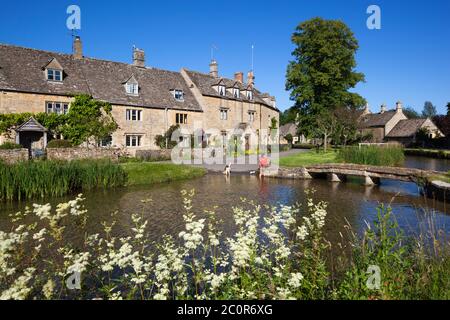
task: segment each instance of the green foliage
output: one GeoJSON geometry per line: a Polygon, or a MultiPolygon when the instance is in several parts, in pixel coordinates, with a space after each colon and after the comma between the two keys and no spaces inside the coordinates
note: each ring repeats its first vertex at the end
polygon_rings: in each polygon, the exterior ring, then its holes
{"type": "Polygon", "coordinates": [[[435,106],[430,101],[426,101],[424,105],[424,108],[422,112],[422,117],[427,118],[431,118],[437,115],[437,111],[435,106]]]}
{"type": "Polygon", "coordinates": [[[77,95],[71,104],[62,133],[66,139],[70,141],[74,145],[78,145],[86,141],[90,138],[94,138],[97,141],[109,135],[116,130],[118,126],[111,114],[112,107],[109,103],[93,99],[90,95],[77,95]]]}
{"type": "Polygon", "coordinates": [[[166,132],[164,135],[157,135],[155,138],[155,144],[162,149],[171,149],[175,147],[177,145],[178,141],[172,141],[172,137],[173,133],[179,129],[181,127],[178,125],[172,125],[166,132]]]}
{"type": "Polygon", "coordinates": [[[366,229],[361,239],[355,236],[352,246],[353,250],[348,264],[343,266],[344,272],[336,287],[336,299],[383,299],[387,300],[398,299],[450,299],[450,279],[448,272],[450,265],[450,256],[444,240],[440,241],[432,235],[421,234],[417,239],[409,239],[404,236],[396,221],[391,208],[382,205],[377,209],[377,217],[371,227],[366,229]],[[380,271],[380,289],[371,289],[366,285],[370,275],[367,271],[369,266],[377,266],[380,271]],[[431,247],[423,242],[429,236],[433,237],[431,247]]]}
{"type": "Polygon", "coordinates": [[[355,109],[361,107],[365,104],[365,100],[357,93],[349,92],[349,89],[354,88],[359,82],[364,81],[364,75],[354,71],[356,64],[355,55],[358,48],[358,42],[351,31],[343,22],[335,20],[325,20],[321,18],[315,18],[304,22],[299,25],[292,37],[292,41],[296,47],[292,54],[295,59],[288,64],[286,79],[286,89],[291,91],[291,99],[295,101],[295,107],[299,112],[300,127],[305,136],[310,136],[316,126],[316,119],[318,115],[337,107],[347,107],[355,109]]]}
{"type": "Polygon", "coordinates": [[[62,140],[54,139],[56,140],[52,140],[47,144],[47,148],[68,148],[72,147],[72,145],[70,141],[66,140],[62,140]]]}
{"type": "Polygon", "coordinates": [[[284,136],[284,137],[289,144],[292,144],[293,138],[292,134],[288,133],[288,134],[284,136]]]}
{"type": "Polygon", "coordinates": [[[408,119],[416,119],[421,117],[421,116],[416,110],[411,107],[407,107],[403,109],[403,112],[408,119]]]}
{"type": "Polygon", "coordinates": [[[323,151],[317,152],[312,151],[308,152],[301,152],[291,155],[280,158],[280,165],[288,167],[299,167],[318,164],[333,163],[339,162],[336,159],[336,152],[332,151],[324,152],[323,151]]]}
{"type": "Polygon", "coordinates": [[[32,116],[40,123],[45,127],[56,134],[60,133],[61,126],[65,124],[67,117],[66,115],[60,115],[53,113],[49,114],[45,113],[39,113],[35,114],[29,113],[12,113],[10,114],[0,114],[0,133],[7,133],[11,129],[20,125],[27,121],[32,116]]]}
{"type": "Polygon", "coordinates": [[[297,114],[298,110],[296,108],[292,107],[291,107],[280,114],[280,126],[290,123],[295,123],[297,118],[297,114]]]}
{"type": "Polygon", "coordinates": [[[402,147],[398,146],[388,146],[384,147],[374,146],[353,146],[349,147],[340,148],[337,155],[337,160],[348,163],[361,164],[371,165],[386,166],[395,166],[402,165],[404,161],[404,152],[402,147]]]}
{"type": "Polygon", "coordinates": [[[81,160],[77,161],[66,162],[56,161],[28,161],[10,165],[0,163],[0,200],[22,200],[35,198],[56,197],[83,190],[87,190],[97,188],[112,188],[122,186],[126,183],[127,177],[122,167],[107,160],[81,160]]]}
{"type": "Polygon", "coordinates": [[[4,142],[1,146],[0,144],[0,149],[5,150],[20,149],[23,147],[19,144],[18,144],[10,142],[4,142]]]}
{"type": "Polygon", "coordinates": [[[20,125],[26,121],[32,116],[52,133],[57,135],[61,134],[74,145],[78,145],[86,141],[90,138],[98,140],[107,136],[114,132],[118,127],[111,114],[112,106],[108,103],[93,99],[90,95],[82,95],[76,95],[70,106],[69,113],[64,115],[53,113],[36,113],[38,114],[26,113],[0,114],[0,132],[4,133],[13,128],[20,125]]]}

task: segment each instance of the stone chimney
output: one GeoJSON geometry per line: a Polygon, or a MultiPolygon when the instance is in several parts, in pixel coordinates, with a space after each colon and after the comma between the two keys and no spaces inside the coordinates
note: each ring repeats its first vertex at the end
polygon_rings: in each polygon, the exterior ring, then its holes
{"type": "Polygon", "coordinates": [[[142,50],[135,47],[133,47],[133,65],[139,67],[145,67],[145,52],[142,50]]]}
{"type": "Polygon", "coordinates": [[[402,112],[402,104],[399,100],[396,104],[396,112],[402,112]]]}
{"type": "Polygon", "coordinates": [[[239,83],[243,83],[243,72],[237,72],[234,74],[234,78],[235,80],[241,82],[239,83]]]}
{"type": "Polygon", "coordinates": [[[83,58],[82,45],[81,38],[78,36],[76,36],[73,43],[73,57],[76,59],[81,59],[83,58]]]}
{"type": "Polygon", "coordinates": [[[384,104],[381,105],[380,113],[382,114],[387,111],[386,105],[384,104]]]}
{"type": "Polygon", "coordinates": [[[218,64],[216,60],[211,60],[211,63],[209,64],[210,70],[210,75],[216,78],[218,78],[218,64]]]}
{"type": "Polygon", "coordinates": [[[249,71],[247,75],[247,84],[253,87],[254,85],[254,79],[255,79],[253,71],[249,71]]]}
{"type": "Polygon", "coordinates": [[[363,113],[364,115],[369,114],[371,113],[370,108],[368,103],[367,102],[363,111],[363,113]]]}

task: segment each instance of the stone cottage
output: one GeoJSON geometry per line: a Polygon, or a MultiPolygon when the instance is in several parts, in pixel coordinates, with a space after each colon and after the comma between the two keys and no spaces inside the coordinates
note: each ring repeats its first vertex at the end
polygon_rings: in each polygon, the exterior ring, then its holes
{"type": "MultiPolygon", "coordinates": [[[[205,132],[212,127],[223,143],[231,137],[233,130],[240,127],[243,131],[264,132],[269,129],[272,117],[279,121],[279,111],[276,106],[275,98],[256,89],[253,72],[249,71],[246,82],[242,72],[237,72],[232,80],[219,75],[217,61],[211,61],[209,73],[204,73],[182,69],[178,72],[163,70],[146,66],[144,51],[133,47],[132,64],[88,58],[83,55],[81,39],[76,36],[73,44],[74,54],[64,54],[0,44],[0,113],[38,113],[42,112],[63,114],[69,111],[74,94],[81,93],[90,94],[93,98],[111,103],[113,116],[120,128],[111,135],[98,143],[102,147],[118,147],[133,155],[139,149],[157,149],[155,137],[166,132],[171,125],[178,124],[186,134],[192,134],[195,128],[200,127],[205,132]]],[[[268,136],[258,134],[257,143],[265,143],[268,136]]],[[[210,140],[212,134],[205,134],[210,140]]],[[[34,135],[43,139],[43,135],[34,135]]],[[[21,144],[20,136],[17,140],[21,144]]]]}
{"type": "Polygon", "coordinates": [[[382,105],[379,113],[371,113],[368,104],[361,114],[358,121],[358,129],[360,133],[364,135],[368,134],[372,135],[371,143],[396,142],[404,145],[408,145],[415,142],[417,134],[422,128],[426,128],[429,134],[429,138],[443,137],[443,134],[432,121],[431,119],[408,119],[406,115],[403,112],[402,102],[397,102],[395,110],[387,110],[387,108],[384,104],[382,105]]]}

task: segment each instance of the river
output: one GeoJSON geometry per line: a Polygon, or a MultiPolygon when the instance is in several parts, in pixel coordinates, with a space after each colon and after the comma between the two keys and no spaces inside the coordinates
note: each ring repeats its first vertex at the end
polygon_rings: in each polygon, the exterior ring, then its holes
{"type": "MultiPolygon", "coordinates": [[[[325,231],[326,237],[333,243],[338,243],[347,230],[344,226],[348,223],[359,232],[376,218],[378,206],[382,203],[391,205],[394,214],[401,228],[407,233],[416,233],[422,230],[429,230],[432,222],[432,229],[440,229],[450,234],[450,209],[448,204],[423,197],[416,184],[396,181],[382,180],[380,185],[369,187],[362,186],[360,181],[351,179],[342,183],[333,183],[323,180],[287,180],[266,178],[262,180],[255,176],[247,174],[236,174],[227,179],[222,174],[209,174],[204,177],[187,181],[181,181],[145,187],[124,188],[113,190],[87,192],[85,205],[90,215],[88,227],[92,233],[101,231],[101,222],[111,220],[111,213],[117,211],[117,227],[120,234],[127,235],[131,226],[131,213],[142,213],[147,220],[152,240],[158,241],[164,234],[177,235],[184,227],[182,216],[183,212],[181,190],[196,189],[196,195],[193,202],[194,208],[199,217],[204,215],[204,209],[215,210],[218,218],[222,219],[224,235],[230,235],[233,231],[232,206],[239,206],[242,197],[263,205],[291,205],[297,203],[305,203],[306,199],[305,190],[316,190],[312,197],[316,201],[328,201],[328,213],[325,231]],[[142,203],[146,198],[153,201],[142,203]]],[[[449,170],[448,160],[408,157],[404,165],[436,170],[449,170]]],[[[7,226],[8,213],[13,213],[21,210],[32,202],[1,203],[0,230],[7,226]]],[[[72,198],[72,196],[46,201],[54,205],[72,198]]],[[[45,201],[33,201],[41,204],[45,201]]]]}

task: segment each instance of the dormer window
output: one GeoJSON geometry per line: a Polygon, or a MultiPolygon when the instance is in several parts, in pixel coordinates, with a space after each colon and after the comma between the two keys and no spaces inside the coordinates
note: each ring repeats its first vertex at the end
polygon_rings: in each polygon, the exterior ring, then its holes
{"type": "Polygon", "coordinates": [[[52,81],[59,81],[59,82],[63,80],[62,70],[52,69],[47,69],[47,80],[52,81]]]}
{"type": "Polygon", "coordinates": [[[58,82],[62,82],[64,79],[63,69],[62,65],[58,62],[56,58],[52,58],[47,64],[42,67],[42,69],[45,73],[45,77],[47,81],[58,82]]]}
{"type": "Polygon", "coordinates": [[[129,79],[124,82],[123,83],[125,87],[126,93],[129,95],[135,95],[135,96],[139,95],[139,87],[138,82],[134,76],[133,74],[129,79]]]}
{"type": "Polygon", "coordinates": [[[134,95],[138,95],[139,89],[138,84],[136,83],[128,83],[125,85],[126,89],[126,93],[129,94],[134,95]]]}
{"type": "Polygon", "coordinates": [[[223,96],[227,95],[226,94],[225,86],[221,85],[218,86],[218,91],[219,95],[223,96]]]}
{"type": "Polygon", "coordinates": [[[247,90],[247,99],[252,100],[253,100],[253,93],[250,89],[248,92],[247,90]]]}
{"type": "Polygon", "coordinates": [[[184,101],[184,94],[183,90],[175,90],[173,91],[174,97],[177,101],[184,101]]]}
{"type": "Polygon", "coordinates": [[[240,96],[240,90],[237,88],[233,88],[233,94],[234,98],[239,98],[240,96]]]}

